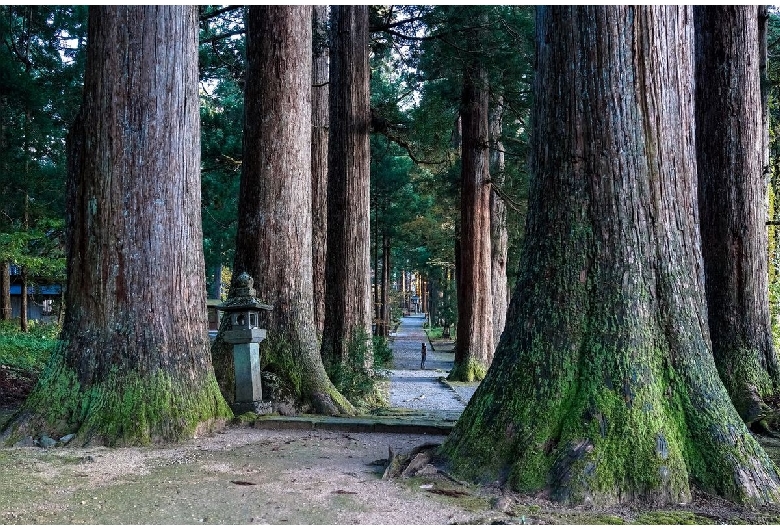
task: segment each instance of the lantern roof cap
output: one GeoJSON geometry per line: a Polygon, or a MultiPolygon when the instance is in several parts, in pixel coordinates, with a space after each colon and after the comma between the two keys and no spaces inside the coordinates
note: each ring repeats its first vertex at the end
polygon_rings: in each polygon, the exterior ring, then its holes
{"type": "Polygon", "coordinates": [[[269,310],[273,310],[273,306],[262,302],[256,298],[256,291],[253,287],[254,281],[248,273],[244,272],[236,278],[232,291],[233,296],[229,298],[222,304],[218,308],[224,311],[237,311],[254,309],[269,310]]]}

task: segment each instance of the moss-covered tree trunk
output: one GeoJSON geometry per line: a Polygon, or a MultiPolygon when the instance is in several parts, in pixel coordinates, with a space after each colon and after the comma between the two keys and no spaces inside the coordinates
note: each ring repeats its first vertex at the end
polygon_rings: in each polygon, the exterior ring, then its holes
{"type": "Polygon", "coordinates": [[[768,408],[763,399],[774,394],[780,382],[780,368],[773,345],[768,296],[765,167],[768,163],[765,143],[759,53],[760,49],[759,6],[703,6],[695,8],[696,36],[696,136],[702,245],[708,313],[714,358],[722,380],[742,418],[749,424],[761,419],[768,408]]]}
{"type": "Polygon", "coordinates": [[[462,138],[461,151],[460,228],[458,269],[456,274],[457,280],[458,317],[454,365],[447,379],[458,381],[468,381],[481,380],[492,362],[494,350],[493,333],[493,302],[491,279],[491,244],[489,150],[488,104],[489,94],[485,70],[479,65],[473,64],[465,69],[461,107],[462,138]]]}
{"type": "Polygon", "coordinates": [[[634,501],[656,504],[689,502],[692,486],[738,501],[757,503],[777,502],[780,498],[777,469],[744,426],[718,376],[709,344],[696,195],[696,160],[694,141],[692,9],[675,7],[557,7],[537,10],[537,74],[534,91],[530,198],[525,243],[516,292],[511,301],[507,325],[492,366],[443,447],[456,474],[485,482],[499,480],[518,491],[533,492],[565,503],[605,505],[634,501]]]}
{"type": "Polygon", "coordinates": [[[331,25],[330,102],[328,180],[328,224],[326,267],[326,308],[322,347],[322,356],[331,367],[348,362],[349,344],[365,343],[364,368],[372,367],[371,350],[370,218],[369,140],[370,120],[369,104],[368,23],[368,6],[331,6],[331,25]]]}
{"type": "Polygon", "coordinates": [[[327,201],[329,110],[329,84],[328,5],[317,5],[312,8],[313,20],[312,106],[312,136],[311,140],[312,158],[312,230],[314,309],[315,325],[318,337],[322,336],[325,317],[325,268],[327,241],[327,201]]]}
{"type": "Polygon", "coordinates": [[[197,38],[197,9],[183,6],[108,6],[89,9],[89,40],[83,105],[69,137],[68,280],[62,342],[21,411],[3,434],[13,440],[24,434],[58,436],[76,432],[81,441],[96,438],[110,444],[136,444],[159,440],[173,441],[192,436],[200,426],[231,415],[219,392],[210,361],[205,304],[205,286],[200,209],[197,38]]]}
{"type": "MultiPolygon", "coordinates": [[[[247,37],[247,79],[245,91],[244,150],[240,191],[234,277],[245,271],[253,277],[258,299],[275,307],[264,323],[269,335],[261,345],[261,363],[266,371],[272,372],[284,380],[298,405],[319,413],[354,413],[353,407],[335,388],[327,376],[320,355],[314,320],[313,303],[312,244],[311,127],[312,18],[310,6],[249,6],[246,19],[247,37]]],[[[214,346],[215,354],[222,355],[223,350],[214,346]]],[[[232,361],[232,350],[228,347],[227,354],[232,361]]],[[[233,389],[227,388],[229,397],[233,389]]]]}

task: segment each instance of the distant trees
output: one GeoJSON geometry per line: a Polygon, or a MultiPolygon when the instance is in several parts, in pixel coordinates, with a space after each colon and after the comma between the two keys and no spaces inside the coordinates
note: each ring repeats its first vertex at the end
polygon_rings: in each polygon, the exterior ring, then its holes
{"type": "MultiPolygon", "coordinates": [[[[73,119],[81,93],[86,25],[86,6],[0,6],[0,68],[3,72],[3,80],[0,84],[0,194],[4,199],[0,209],[0,270],[0,284],[5,286],[0,294],[0,319],[11,319],[10,300],[7,287],[10,283],[10,263],[17,265],[19,276],[14,279],[25,284],[23,292],[41,282],[58,283],[63,281],[64,271],[63,249],[60,244],[65,204],[65,159],[64,138],[67,127],[73,119]]],[[[27,296],[23,296],[20,322],[23,329],[27,327],[27,296]]]]}
{"type": "Polygon", "coordinates": [[[176,441],[231,415],[218,389],[210,361],[206,325],[199,178],[200,154],[197,83],[197,13],[195,8],[179,6],[90,6],[88,52],[83,105],[69,136],[68,284],[62,341],[30,397],[3,436],[45,433],[55,437],[75,432],[83,442],[94,437],[108,444],[136,444],[159,440],[176,441]]]}
{"type": "Polygon", "coordinates": [[[520,492],[540,492],[560,502],[606,505],[634,500],[656,504],[686,502],[691,498],[690,485],[744,503],[776,503],[780,497],[780,483],[775,466],[746,429],[719,378],[709,344],[706,311],[696,197],[696,157],[694,137],[694,53],[692,9],[675,7],[539,7],[537,33],[538,68],[534,91],[532,183],[526,239],[516,293],[511,302],[507,326],[490,369],[443,448],[457,473],[479,481],[501,480],[520,492]]]}
{"type": "Polygon", "coordinates": [[[445,293],[448,282],[460,277],[459,326],[456,366],[449,377],[474,380],[482,377],[493,353],[491,344],[501,331],[486,328],[494,318],[502,322],[506,311],[508,276],[513,276],[524,211],[516,205],[524,201],[525,131],[529,101],[527,86],[531,79],[532,19],[529,8],[516,6],[475,6],[454,8],[450,6],[395,6],[375,10],[372,22],[375,50],[408,50],[404,59],[399,61],[397,52],[389,61],[396,90],[383,92],[384,98],[372,102],[374,130],[406,149],[418,166],[411,181],[418,192],[432,195],[435,207],[408,226],[421,226],[426,215],[430,232],[407,253],[421,255],[428,241],[447,235],[451,249],[446,252],[428,247],[428,261],[415,264],[428,279],[431,290],[430,312],[436,323],[445,312],[445,293]],[[489,121],[492,129],[469,147],[462,127],[466,86],[476,87],[488,106],[479,124],[489,121]],[[479,153],[478,175],[474,175],[473,153],[479,153]],[[510,234],[505,228],[507,217],[516,223],[510,234]],[[489,171],[482,159],[489,159],[495,166],[489,171]],[[455,260],[453,246],[458,246],[461,259],[455,260]],[[496,244],[492,253],[491,230],[496,244]],[[419,101],[409,102],[411,92],[419,101]],[[512,208],[503,206],[508,198],[512,208]],[[451,272],[457,260],[456,275],[451,272]]]}

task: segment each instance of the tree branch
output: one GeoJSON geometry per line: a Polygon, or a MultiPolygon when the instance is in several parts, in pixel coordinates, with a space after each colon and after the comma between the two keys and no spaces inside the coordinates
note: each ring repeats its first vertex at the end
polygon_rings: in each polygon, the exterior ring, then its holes
{"type": "Polygon", "coordinates": [[[505,202],[505,204],[511,208],[518,213],[522,213],[521,207],[511,198],[508,195],[504,190],[491,179],[487,179],[484,183],[487,184],[491,184],[492,190],[500,198],[505,202]]]}
{"type": "Polygon", "coordinates": [[[409,23],[416,22],[424,20],[424,16],[416,16],[394,22],[379,24],[369,27],[370,32],[374,32],[387,31],[393,28],[409,23]]]}
{"type": "Polygon", "coordinates": [[[398,128],[387,120],[376,113],[374,109],[371,109],[371,128],[373,132],[384,135],[389,140],[395,143],[406,150],[410,158],[415,164],[436,165],[441,165],[450,161],[446,159],[430,161],[417,158],[414,153],[413,146],[399,134],[398,128]]]}
{"type": "Polygon", "coordinates": [[[200,40],[200,44],[213,43],[236,35],[240,35],[245,33],[245,29],[239,29],[241,30],[236,30],[224,33],[210,37],[200,40]]]}
{"type": "Polygon", "coordinates": [[[225,13],[236,10],[241,8],[243,6],[237,5],[231,5],[233,6],[228,6],[208,13],[204,13],[199,16],[199,21],[202,22],[215,18],[225,13]]]}

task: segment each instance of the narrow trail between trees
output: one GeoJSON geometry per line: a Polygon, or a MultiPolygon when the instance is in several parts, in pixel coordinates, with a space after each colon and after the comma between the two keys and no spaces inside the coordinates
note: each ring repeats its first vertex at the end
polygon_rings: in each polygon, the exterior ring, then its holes
{"type": "Polygon", "coordinates": [[[421,314],[414,314],[408,317],[403,317],[396,333],[391,334],[390,346],[393,352],[393,368],[390,372],[390,405],[395,408],[410,409],[417,411],[434,411],[445,418],[454,420],[458,418],[476,389],[477,384],[448,383],[444,380],[453,366],[454,352],[451,344],[429,343],[423,327],[426,318],[421,314]],[[423,342],[427,348],[427,355],[425,369],[421,369],[421,350],[423,342]]]}

